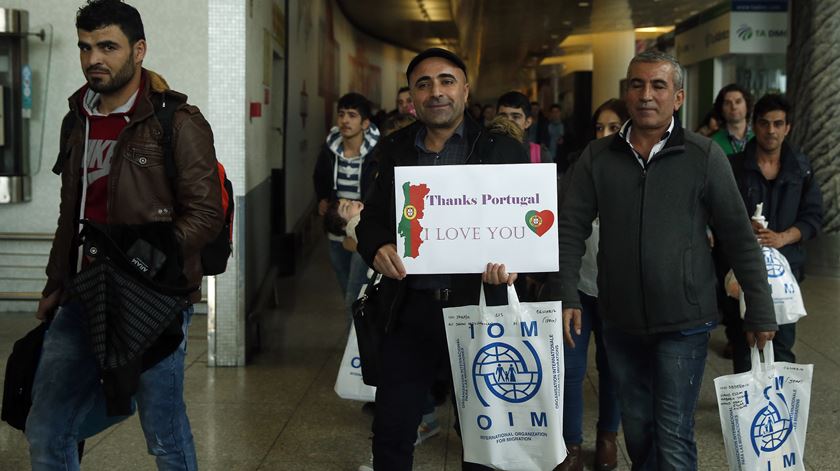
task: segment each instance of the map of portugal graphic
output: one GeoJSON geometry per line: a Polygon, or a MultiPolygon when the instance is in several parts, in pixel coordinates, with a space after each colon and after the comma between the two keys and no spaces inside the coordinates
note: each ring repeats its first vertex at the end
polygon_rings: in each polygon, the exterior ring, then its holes
{"type": "Polygon", "coordinates": [[[420,222],[424,216],[424,198],[430,191],[426,184],[412,185],[407,181],[402,187],[404,194],[404,205],[401,218],[398,225],[398,233],[404,240],[404,246],[403,257],[417,258],[419,255],[419,249],[423,242],[421,236],[422,227],[420,222]]]}

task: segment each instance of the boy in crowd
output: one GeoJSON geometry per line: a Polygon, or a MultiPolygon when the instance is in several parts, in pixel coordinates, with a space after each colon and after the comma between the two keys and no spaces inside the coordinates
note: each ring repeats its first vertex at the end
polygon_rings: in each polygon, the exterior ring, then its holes
{"type": "MultiPolygon", "coordinates": [[[[520,92],[512,91],[501,96],[497,102],[497,115],[506,118],[514,122],[527,136],[533,124],[531,105],[526,96],[520,92]]],[[[528,153],[532,163],[549,163],[553,162],[548,149],[538,143],[526,141],[523,145],[528,153]]]]}
{"type": "MultiPolygon", "coordinates": [[[[343,199],[360,201],[364,199],[375,174],[375,162],[369,155],[379,140],[379,130],[371,121],[371,109],[369,101],[359,93],[348,93],[339,99],[337,107],[338,117],[336,126],[332,128],[318,157],[313,177],[318,204],[319,215],[324,216],[331,201],[343,199]]],[[[366,281],[367,266],[359,255],[344,245],[345,237],[328,233],[330,260],[338,278],[349,316],[351,306],[359,291],[366,281]]]]}

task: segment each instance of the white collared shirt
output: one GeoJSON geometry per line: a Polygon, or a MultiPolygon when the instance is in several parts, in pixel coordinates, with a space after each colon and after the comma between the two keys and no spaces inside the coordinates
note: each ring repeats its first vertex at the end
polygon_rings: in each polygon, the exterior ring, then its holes
{"type": "MultiPolygon", "coordinates": [[[[628,120],[619,132],[624,138],[633,151],[638,161],[643,168],[645,168],[645,161],[637,149],[636,150],[631,141],[632,121],[628,120]]],[[[675,119],[672,117],[669,127],[660,140],[652,148],[649,156],[647,160],[650,161],[664,148],[673,131],[675,124],[675,119]]]]}

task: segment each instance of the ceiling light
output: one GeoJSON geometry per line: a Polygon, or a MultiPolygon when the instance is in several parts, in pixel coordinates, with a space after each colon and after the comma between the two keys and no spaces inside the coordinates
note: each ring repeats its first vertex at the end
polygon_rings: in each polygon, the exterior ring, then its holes
{"type": "Polygon", "coordinates": [[[590,6],[590,2],[586,1],[581,1],[577,4],[581,7],[586,7],[590,6]]]}
{"type": "Polygon", "coordinates": [[[569,20],[565,20],[561,23],[566,26],[569,26],[573,23],[569,20]]]}
{"type": "Polygon", "coordinates": [[[654,26],[650,27],[644,27],[636,28],[635,31],[637,33],[661,33],[659,34],[667,33],[673,30],[675,26],[654,26]]]}
{"type": "Polygon", "coordinates": [[[553,39],[557,39],[559,38],[559,34],[554,33],[549,36],[553,39]]]}

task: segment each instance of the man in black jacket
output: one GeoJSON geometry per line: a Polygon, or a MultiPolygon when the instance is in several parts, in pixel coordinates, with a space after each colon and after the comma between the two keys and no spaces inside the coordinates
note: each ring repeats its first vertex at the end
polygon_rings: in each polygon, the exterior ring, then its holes
{"type": "MultiPolygon", "coordinates": [[[[821,229],[823,216],[822,197],[807,157],[784,140],[792,127],[788,118],[791,109],[790,104],[781,95],[769,94],[761,98],[755,105],[753,124],[755,136],[746,146],[744,152],[734,155],[730,161],[747,212],[752,215],[758,203],[763,203],[763,215],[769,227],[753,222],[753,229],[761,246],[775,248],[786,257],[796,281],[802,282],[804,275],[805,250],[801,242],[814,238],[821,229]]],[[[795,323],[780,325],[774,340],[775,357],[778,361],[795,362],[795,356],[791,350],[795,341],[795,323]]],[[[750,367],[749,346],[742,340],[733,344],[733,366],[736,373],[748,371],[750,367]]],[[[743,324],[738,315],[733,317],[738,329],[743,324]]],[[[730,303],[732,309],[737,312],[737,303],[730,303]]]]}
{"type": "MultiPolygon", "coordinates": [[[[368,264],[384,275],[381,290],[388,325],[381,352],[382,361],[377,392],[373,443],[374,469],[392,471],[411,470],[414,445],[423,407],[431,386],[440,373],[448,371],[449,364],[442,310],[446,306],[477,304],[481,281],[494,285],[514,282],[517,275],[506,273],[504,265],[489,264],[484,275],[407,275],[396,247],[396,225],[394,191],[394,166],[514,163],[527,163],[527,156],[519,143],[507,137],[490,134],[464,112],[469,92],[465,65],[456,55],[446,50],[434,48],[420,53],[409,64],[406,74],[419,121],[383,139],[375,151],[379,172],[365,205],[357,231],[359,252],[368,264]]],[[[475,465],[464,463],[464,469],[486,469],[475,465]]]]}
{"type": "Polygon", "coordinates": [[[711,140],[682,129],[672,116],[684,100],[682,67],[673,57],[657,52],[644,52],[633,59],[628,68],[626,101],[631,118],[615,136],[593,141],[584,151],[575,167],[558,222],[560,276],[548,278],[547,294],[562,299],[565,341],[572,345],[571,328],[580,336],[581,314],[577,290],[581,260],[595,215],[600,217],[598,268],[599,310],[605,326],[604,340],[620,404],[625,440],[634,469],[697,469],[697,455],[693,432],[695,409],[703,375],[709,333],[718,320],[713,262],[705,231],[708,224],[715,224],[721,235],[717,241],[744,286],[748,305],[744,327],[749,342],[757,341],[759,349],[774,335],[776,324],[761,253],[750,228],[746,212],[738,202],[738,192],[724,153],[711,140]]]}

